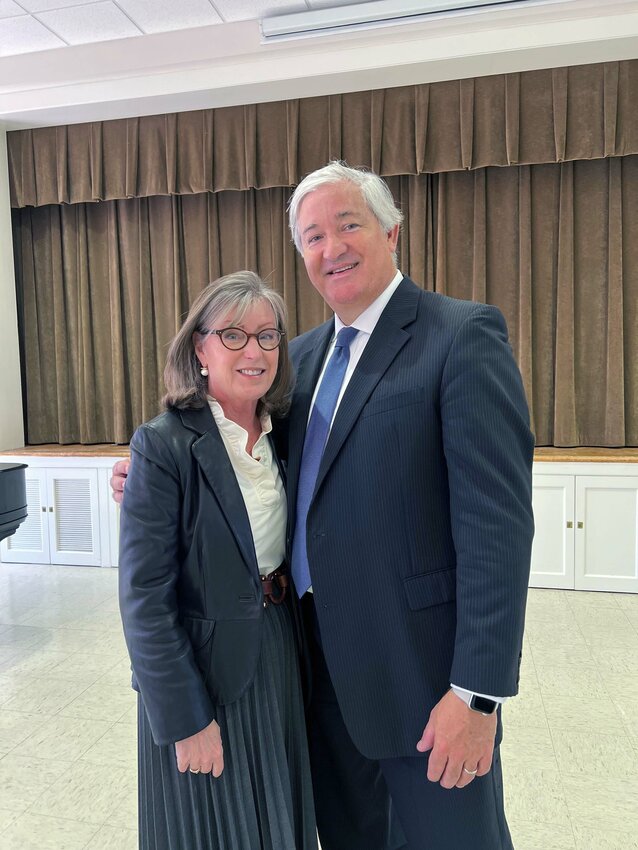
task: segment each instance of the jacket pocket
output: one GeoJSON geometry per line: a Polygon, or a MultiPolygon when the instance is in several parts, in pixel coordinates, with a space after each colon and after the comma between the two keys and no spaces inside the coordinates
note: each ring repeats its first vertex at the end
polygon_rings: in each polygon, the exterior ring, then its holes
{"type": "Polygon", "coordinates": [[[377,398],[373,395],[371,399],[363,408],[360,415],[360,419],[388,412],[412,405],[423,403],[424,399],[424,390],[419,387],[377,398]]]}
{"type": "Polygon", "coordinates": [[[205,677],[209,674],[212,649],[212,640],[216,621],[208,619],[184,617],[182,623],[189,637],[193,650],[197,666],[205,677]]]}
{"type": "Polygon", "coordinates": [[[404,589],[407,601],[411,610],[420,610],[437,605],[454,601],[456,597],[456,567],[447,568],[411,576],[403,580],[404,589]]]}

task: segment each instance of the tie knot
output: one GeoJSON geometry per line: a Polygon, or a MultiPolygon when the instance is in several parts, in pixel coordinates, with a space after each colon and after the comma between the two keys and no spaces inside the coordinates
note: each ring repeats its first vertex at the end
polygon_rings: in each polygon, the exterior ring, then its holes
{"type": "Polygon", "coordinates": [[[352,342],[358,331],[355,327],[347,326],[341,329],[338,334],[335,343],[335,348],[339,347],[349,349],[352,342]]]}

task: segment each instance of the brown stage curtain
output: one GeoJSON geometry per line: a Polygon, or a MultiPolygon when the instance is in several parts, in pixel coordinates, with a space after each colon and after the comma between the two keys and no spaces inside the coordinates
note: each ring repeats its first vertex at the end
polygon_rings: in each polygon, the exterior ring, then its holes
{"type": "Polygon", "coordinates": [[[8,133],[10,194],[13,207],[292,186],[305,174],[334,158],[370,167],[384,176],[435,173],[498,166],[551,163],[638,154],[638,60],[543,70],[297,100],[12,132],[8,133]]]}
{"type": "Polygon", "coordinates": [[[638,156],[603,160],[447,174],[437,177],[435,273],[435,289],[453,296],[496,304],[505,313],[514,350],[524,379],[538,446],[638,446],[638,156]]]}
{"type": "Polygon", "coordinates": [[[207,282],[237,269],[252,268],[269,280],[285,296],[291,315],[291,331],[322,322],[326,314],[322,300],[309,284],[286,229],[285,205],[290,190],[267,190],[138,199],[91,204],[45,206],[14,211],[14,247],[23,360],[28,443],[127,443],[136,425],[157,414],[163,389],[162,376],[167,344],[178,329],[191,301],[207,282]]]}
{"type": "MultiPolygon", "coordinates": [[[[388,181],[407,218],[399,247],[399,267],[428,289],[499,305],[508,320],[513,348],[524,377],[538,445],[638,446],[638,156],[585,162],[483,169],[449,174],[394,177],[388,181]]],[[[127,442],[135,426],[158,412],[165,349],[194,295],[211,279],[239,268],[253,268],[283,293],[291,314],[291,335],[308,329],[328,316],[325,307],[309,283],[285,229],[285,206],[290,190],[273,188],[14,210],[14,234],[26,382],[27,433],[29,443],[127,442]]]]}

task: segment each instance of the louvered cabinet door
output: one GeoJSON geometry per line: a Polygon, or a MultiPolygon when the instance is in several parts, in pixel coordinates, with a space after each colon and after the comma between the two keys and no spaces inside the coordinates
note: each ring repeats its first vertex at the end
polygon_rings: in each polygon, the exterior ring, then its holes
{"type": "Polygon", "coordinates": [[[45,469],[29,467],[25,471],[25,477],[27,500],[27,517],[14,534],[0,543],[0,557],[3,562],[10,563],[50,563],[49,527],[48,520],[47,473],[45,469]]]}
{"type": "Polygon", "coordinates": [[[70,469],[49,469],[47,474],[49,533],[51,549],[50,563],[56,564],[101,566],[101,558],[98,507],[98,474],[96,469],[68,468],[70,469]]]}

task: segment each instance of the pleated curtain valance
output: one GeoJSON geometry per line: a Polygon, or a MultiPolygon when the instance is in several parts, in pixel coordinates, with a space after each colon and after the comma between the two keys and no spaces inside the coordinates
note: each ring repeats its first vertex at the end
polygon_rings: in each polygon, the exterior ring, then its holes
{"type": "Polygon", "coordinates": [[[297,100],[20,131],[8,132],[10,196],[13,208],[32,206],[293,186],[310,171],[335,158],[370,167],[385,176],[446,172],[497,166],[551,163],[638,154],[638,59],[618,62],[536,71],[297,100]]]}

